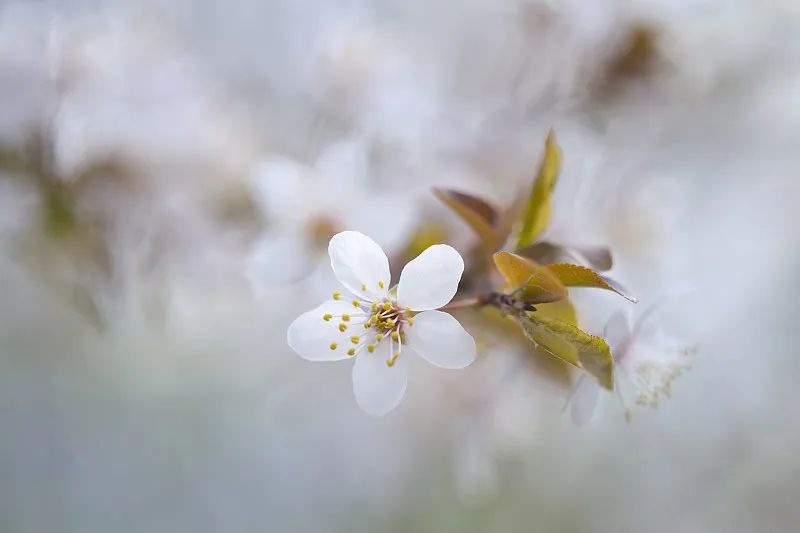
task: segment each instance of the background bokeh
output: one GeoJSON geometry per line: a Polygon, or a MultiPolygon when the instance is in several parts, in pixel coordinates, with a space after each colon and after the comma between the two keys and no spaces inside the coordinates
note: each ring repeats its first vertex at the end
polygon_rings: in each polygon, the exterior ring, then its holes
{"type": "MultiPolygon", "coordinates": [[[[794,0],[521,1],[207,0],[55,1],[0,1],[0,530],[4,532],[267,531],[592,531],[622,532],[795,531],[800,520],[798,304],[800,165],[800,8],[794,0]],[[335,229],[359,229],[398,255],[422,230],[466,250],[473,237],[430,193],[431,186],[457,187],[506,206],[531,182],[548,128],[554,128],[565,157],[547,237],[567,243],[611,246],[616,260],[612,274],[642,300],[636,307],[611,294],[575,291],[583,325],[597,334],[615,309],[639,310],[667,297],[659,324],[674,346],[688,349],[691,366],[656,409],[637,409],[630,423],[615,396],[604,397],[590,426],[575,427],[563,407],[570,392],[529,361],[525,344],[485,345],[474,365],[454,373],[415,363],[407,396],[398,409],[378,420],[361,413],[352,397],[349,364],[311,364],[293,355],[284,342],[287,324],[330,291],[324,241],[335,229]]],[[[463,322],[482,343],[480,320],[466,316],[463,322]]]]}

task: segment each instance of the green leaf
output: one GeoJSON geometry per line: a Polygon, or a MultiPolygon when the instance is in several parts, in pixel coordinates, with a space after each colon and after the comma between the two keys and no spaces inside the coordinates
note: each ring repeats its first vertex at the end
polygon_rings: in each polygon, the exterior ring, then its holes
{"type": "Polygon", "coordinates": [[[576,326],[560,320],[539,316],[532,312],[528,312],[517,316],[517,320],[526,336],[538,346],[542,347],[554,356],[563,361],[586,371],[597,379],[601,386],[609,390],[613,390],[613,360],[609,347],[602,338],[586,333],[576,326]]]}
{"type": "Polygon", "coordinates": [[[27,163],[24,151],[22,148],[14,146],[4,146],[0,145],[0,171],[11,173],[24,173],[27,169],[27,163]]]}
{"type": "Polygon", "coordinates": [[[574,246],[562,245],[546,241],[541,241],[514,252],[519,255],[532,259],[541,264],[549,264],[563,262],[573,262],[584,264],[597,271],[606,271],[612,269],[613,261],[610,248],[602,246],[574,246]]]}
{"type": "Polygon", "coordinates": [[[559,173],[561,161],[561,152],[559,147],[556,143],[554,134],[551,129],[546,139],[543,159],[529,196],[522,220],[522,227],[518,236],[516,249],[523,248],[533,243],[542,233],[546,228],[549,222],[551,214],[551,195],[559,173]]]}
{"type": "Polygon", "coordinates": [[[499,246],[499,238],[496,225],[498,221],[498,214],[494,207],[484,200],[475,196],[454,190],[433,188],[433,194],[458,215],[474,230],[488,250],[496,250],[499,246]]]}
{"type": "Polygon", "coordinates": [[[546,267],[553,272],[564,285],[570,287],[590,287],[610,290],[635,303],[637,299],[629,294],[619,283],[588,268],[583,266],[565,263],[558,263],[556,264],[551,264],[546,267]]]}
{"type": "Polygon", "coordinates": [[[538,304],[557,301],[566,298],[568,294],[565,286],[548,268],[533,261],[509,252],[497,252],[493,256],[496,267],[503,276],[512,295],[525,303],[538,304]]]}
{"type": "Polygon", "coordinates": [[[43,208],[44,230],[48,236],[59,238],[69,234],[76,228],[76,219],[74,211],[74,202],[67,188],[64,186],[56,184],[47,184],[43,191],[43,208]]]}
{"type": "Polygon", "coordinates": [[[578,327],[578,317],[575,307],[569,299],[564,299],[550,303],[536,304],[536,310],[531,312],[534,317],[543,317],[556,319],[578,327]]]}

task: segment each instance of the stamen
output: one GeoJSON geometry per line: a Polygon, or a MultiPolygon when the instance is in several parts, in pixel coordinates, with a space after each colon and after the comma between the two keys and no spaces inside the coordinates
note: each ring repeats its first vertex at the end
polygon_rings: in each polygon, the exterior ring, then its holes
{"type": "Polygon", "coordinates": [[[399,337],[399,335],[397,331],[396,330],[391,332],[391,336],[392,340],[397,341],[399,337]]]}
{"type": "Polygon", "coordinates": [[[346,322],[350,320],[350,315],[348,314],[343,314],[341,318],[342,318],[342,320],[346,322]]]}
{"type": "Polygon", "coordinates": [[[338,328],[340,332],[345,332],[347,329],[347,325],[343,323],[339,324],[338,328]]]}
{"type": "Polygon", "coordinates": [[[369,353],[373,353],[375,349],[375,344],[370,344],[366,346],[369,353]]]}
{"type": "Polygon", "coordinates": [[[334,342],[330,344],[329,347],[331,350],[336,350],[338,345],[336,342],[334,342]]]}
{"type": "Polygon", "coordinates": [[[388,302],[384,302],[382,306],[382,307],[384,311],[388,311],[391,307],[391,304],[388,302]]]}
{"type": "Polygon", "coordinates": [[[330,321],[334,315],[327,313],[325,314],[324,314],[322,318],[326,321],[330,321]]]}
{"type": "Polygon", "coordinates": [[[413,326],[414,320],[413,318],[409,318],[408,317],[407,322],[409,326],[413,326]]]}
{"type": "Polygon", "coordinates": [[[366,284],[363,284],[362,282],[361,289],[362,291],[366,292],[367,288],[366,289],[366,284]]]}
{"type": "Polygon", "coordinates": [[[393,367],[397,359],[400,355],[400,351],[395,351],[391,358],[386,361],[388,367],[393,367]]]}
{"type": "Polygon", "coordinates": [[[347,355],[352,356],[356,355],[354,354],[356,353],[354,348],[350,348],[347,353],[347,355]]]}
{"type": "Polygon", "coordinates": [[[371,308],[371,310],[372,312],[376,312],[378,308],[378,304],[376,303],[372,303],[371,308]]]}
{"type": "Polygon", "coordinates": [[[380,342],[384,337],[384,335],[380,333],[379,333],[375,335],[376,341],[380,342]]]}
{"type": "Polygon", "coordinates": [[[378,281],[378,284],[379,288],[383,289],[385,286],[383,281],[378,281]]]}
{"type": "Polygon", "coordinates": [[[354,307],[359,308],[360,306],[361,305],[359,300],[353,300],[352,303],[354,307]]]}
{"type": "Polygon", "coordinates": [[[361,337],[353,335],[355,336],[351,336],[350,339],[351,343],[356,344],[358,344],[360,340],[360,338],[361,337]]]}
{"type": "Polygon", "coordinates": [[[341,296],[341,292],[337,291],[333,293],[333,299],[336,300],[340,300],[341,296]]]}

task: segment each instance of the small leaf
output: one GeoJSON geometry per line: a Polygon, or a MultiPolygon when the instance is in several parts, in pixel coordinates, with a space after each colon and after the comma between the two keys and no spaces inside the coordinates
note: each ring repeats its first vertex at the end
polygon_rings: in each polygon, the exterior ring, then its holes
{"type": "Polygon", "coordinates": [[[514,296],[528,304],[538,304],[557,301],[567,297],[567,291],[565,286],[548,268],[533,261],[509,252],[496,252],[493,257],[497,269],[503,276],[514,296]]]}
{"type": "Polygon", "coordinates": [[[606,271],[611,269],[614,264],[609,247],[600,246],[574,246],[562,245],[546,241],[541,241],[516,251],[517,254],[534,260],[541,264],[549,264],[567,261],[583,264],[597,271],[606,271]]]}
{"type": "Polygon", "coordinates": [[[578,327],[578,317],[574,306],[570,300],[566,298],[555,302],[539,304],[536,305],[536,311],[531,312],[534,317],[543,317],[556,319],[578,327]]]}
{"type": "Polygon", "coordinates": [[[520,325],[526,337],[534,343],[539,348],[543,348],[551,355],[573,366],[580,368],[578,357],[577,349],[572,345],[558,336],[553,334],[546,327],[540,327],[538,320],[533,320],[528,313],[528,316],[524,315],[517,316],[517,321],[520,325]]]}
{"type": "Polygon", "coordinates": [[[586,333],[577,327],[566,322],[541,316],[529,312],[518,316],[517,320],[528,338],[538,345],[543,347],[556,357],[568,363],[583,369],[595,377],[602,386],[609,390],[613,390],[613,360],[609,347],[602,338],[586,333]]]}
{"type": "Polygon", "coordinates": [[[11,173],[24,173],[27,169],[27,163],[24,151],[22,148],[13,146],[6,146],[0,145],[0,171],[11,173]]]}
{"type": "Polygon", "coordinates": [[[522,225],[517,241],[517,249],[523,248],[533,243],[542,233],[546,228],[549,222],[551,214],[551,195],[557,179],[560,168],[561,156],[561,151],[555,140],[554,134],[551,129],[546,139],[543,159],[528,199],[523,216],[522,225]]]}
{"type": "Polygon", "coordinates": [[[43,203],[43,209],[44,229],[48,236],[59,238],[69,234],[76,228],[76,219],[74,211],[74,203],[72,197],[66,187],[59,185],[47,185],[43,191],[44,202],[43,203]]]}
{"type": "Polygon", "coordinates": [[[578,262],[583,263],[595,270],[604,271],[610,270],[613,265],[613,260],[611,252],[609,248],[604,246],[585,246],[581,247],[566,247],[567,253],[575,258],[578,262]]]}
{"type": "Polygon", "coordinates": [[[565,286],[572,287],[591,287],[604,289],[613,291],[634,303],[638,301],[635,297],[631,296],[627,292],[619,283],[588,268],[583,266],[565,263],[552,264],[547,266],[558,278],[565,286]]]}
{"type": "Polygon", "coordinates": [[[462,218],[477,234],[486,247],[490,250],[494,250],[499,247],[498,236],[496,228],[498,217],[497,211],[489,203],[475,196],[453,190],[433,188],[436,197],[462,218]]]}

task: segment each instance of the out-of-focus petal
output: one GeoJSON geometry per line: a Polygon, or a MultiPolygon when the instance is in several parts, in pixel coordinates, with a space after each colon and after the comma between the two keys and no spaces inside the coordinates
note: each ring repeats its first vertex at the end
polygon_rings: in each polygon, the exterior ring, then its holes
{"type": "Polygon", "coordinates": [[[435,245],[429,247],[421,254],[405,266],[400,277],[397,295],[398,302],[403,306],[407,306],[414,310],[420,311],[436,309],[445,305],[452,299],[456,292],[464,269],[464,263],[459,253],[453,248],[447,245],[435,245]]]}
{"type": "Polygon", "coordinates": [[[320,258],[316,257],[305,236],[301,231],[287,229],[270,231],[261,238],[255,246],[250,257],[247,274],[256,287],[295,282],[309,275],[313,267],[319,263],[320,258]]]}
{"type": "Polygon", "coordinates": [[[390,272],[388,259],[380,246],[364,234],[353,231],[344,231],[334,236],[329,243],[329,252],[332,268],[339,282],[355,295],[369,299],[386,296],[390,279],[390,272]]]}
{"type": "Polygon", "coordinates": [[[320,155],[315,165],[315,170],[320,178],[325,180],[325,186],[333,188],[346,194],[356,194],[363,190],[367,180],[368,153],[366,144],[362,139],[354,138],[332,143],[320,155]]]}
{"type": "Polygon", "coordinates": [[[594,414],[600,390],[599,384],[592,378],[585,376],[581,376],[575,387],[570,404],[570,413],[572,421],[579,426],[587,425],[591,420],[594,414]]]}
{"type": "Polygon", "coordinates": [[[352,375],[353,381],[353,388],[357,403],[367,413],[374,416],[380,416],[384,415],[396,407],[404,396],[407,384],[407,367],[405,359],[405,353],[399,357],[391,367],[387,366],[387,361],[391,356],[391,348],[389,343],[384,343],[374,353],[362,352],[357,356],[352,375]]]}
{"type": "Polygon", "coordinates": [[[609,319],[605,326],[603,336],[611,349],[614,359],[616,360],[624,356],[631,333],[630,321],[627,313],[621,310],[617,310],[609,319]]]}
{"type": "Polygon", "coordinates": [[[339,316],[353,312],[353,307],[349,302],[331,300],[324,303],[313,310],[303,314],[294,321],[290,326],[287,333],[287,341],[289,345],[300,357],[312,361],[335,361],[349,358],[347,352],[350,347],[348,331],[342,332],[338,328],[342,322],[339,316]],[[327,314],[335,316],[327,321],[323,317],[327,314]],[[330,348],[335,342],[335,349],[330,348]]]}
{"type": "Polygon", "coordinates": [[[276,218],[280,221],[294,221],[301,220],[308,212],[306,191],[309,189],[307,168],[292,159],[278,156],[268,156],[255,165],[250,173],[249,178],[254,194],[255,201],[265,218],[269,219],[274,223],[276,218]]]}
{"type": "Polygon", "coordinates": [[[415,315],[413,325],[405,329],[408,346],[415,352],[433,365],[443,368],[452,369],[458,369],[466,367],[474,361],[476,352],[475,340],[471,336],[452,315],[439,311],[426,311],[415,315]]]}

